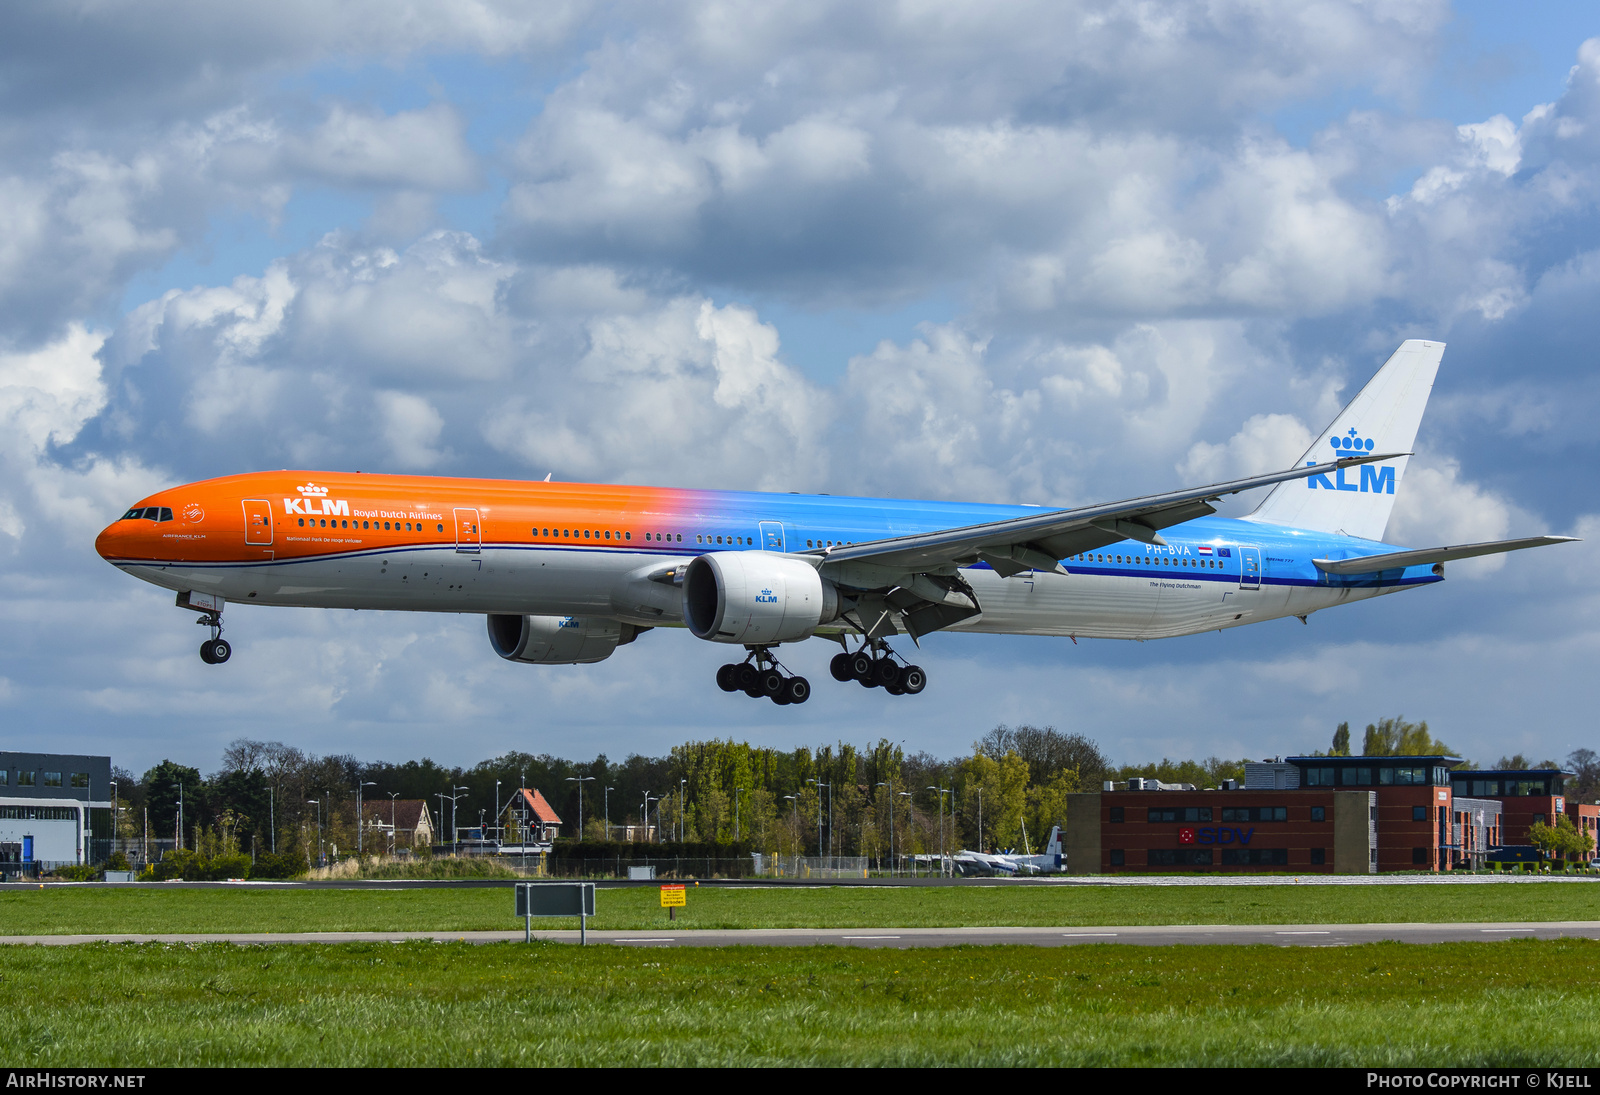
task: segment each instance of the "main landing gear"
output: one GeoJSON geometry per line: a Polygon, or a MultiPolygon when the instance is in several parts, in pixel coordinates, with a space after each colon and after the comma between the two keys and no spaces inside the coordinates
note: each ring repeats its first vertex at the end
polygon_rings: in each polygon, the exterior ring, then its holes
{"type": "Polygon", "coordinates": [[[203,614],[196,620],[197,624],[209,627],[211,631],[211,637],[200,644],[200,657],[206,664],[220,664],[228,661],[231,655],[231,645],[221,637],[222,628],[220,612],[203,614]]]}
{"type": "Polygon", "coordinates": [[[752,698],[768,697],[777,705],[801,704],[810,698],[811,688],[806,678],[786,674],[768,647],[761,646],[748,647],[749,654],[743,663],[728,663],[719,668],[716,678],[719,687],[726,692],[742,691],[752,698]]]}
{"type": "Polygon", "coordinates": [[[925,671],[918,665],[896,663],[896,654],[884,643],[877,640],[871,640],[855,653],[842,653],[835,655],[830,664],[830,672],[835,679],[842,682],[853,680],[868,688],[881,687],[893,695],[916,695],[926,687],[927,679],[925,671]]]}

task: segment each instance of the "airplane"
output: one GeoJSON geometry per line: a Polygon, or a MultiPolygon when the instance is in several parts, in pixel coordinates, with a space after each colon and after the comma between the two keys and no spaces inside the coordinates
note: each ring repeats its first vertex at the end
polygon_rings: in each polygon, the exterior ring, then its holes
{"type": "Polygon", "coordinates": [[[536,664],[597,663],[656,627],[684,627],[699,640],[743,648],[746,656],[717,670],[718,687],[784,705],[806,702],[812,686],[778,661],[778,647],[818,636],[840,644],[829,668],[834,679],[907,696],[923,692],[928,675],[893,650],[887,640],[904,633],[915,643],[938,631],[1140,640],[1187,635],[1291,617],[1439,582],[1447,562],[1574,540],[1555,535],[1411,550],[1382,540],[1445,346],[1438,341],[1405,341],[1292,468],[1220,483],[1075,508],[563,483],[294,471],[233,475],[166,489],[140,500],[98,536],[97,553],[130,575],[168,589],[211,630],[199,653],[208,664],[228,662],[232,646],[220,636],[226,603],[482,614],[492,651],[507,661],[536,664]],[[1271,487],[1254,511],[1240,518],[1217,518],[1215,504],[1226,495],[1271,487]]]}
{"type": "Polygon", "coordinates": [[[1014,850],[1004,853],[986,853],[964,849],[956,853],[952,860],[956,870],[964,875],[1000,875],[1011,876],[1061,872],[1066,870],[1066,862],[1060,837],[1060,825],[1052,828],[1044,853],[1038,855],[1018,854],[1014,850]]]}

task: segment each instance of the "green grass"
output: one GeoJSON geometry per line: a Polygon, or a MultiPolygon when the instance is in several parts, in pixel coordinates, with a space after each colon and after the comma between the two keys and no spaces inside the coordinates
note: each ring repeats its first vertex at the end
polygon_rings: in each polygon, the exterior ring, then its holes
{"type": "MultiPolygon", "coordinates": [[[[868,888],[851,887],[737,889],[689,886],[687,908],[680,910],[676,928],[1028,926],[1600,920],[1600,884],[1542,884],[1466,886],[1047,887],[868,888]]],[[[0,935],[116,933],[149,934],[232,932],[510,930],[517,927],[510,888],[381,890],[235,889],[188,890],[151,886],[116,888],[62,887],[0,892],[0,935]]],[[[665,926],[667,915],[652,888],[599,890],[594,929],[641,930],[665,926]]],[[[546,920],[539,927],[576,927],[576,921],[546,920]]]]}
{"type": "Polygon", "coordinates": [[[636,950],[544,944],[355,944],[332,946],[116,945],[0,949],[0,1004],[8,1018],[0,1065],[15,1067],[521,1065],[1092,1065],[1593,1066],[1600,1057],[1591,1020],[1600,999],[1600,941],[1564,940],[1329,948],[1088,946],[1052,949],[997,947],[899,951],[786,948],[636,950]]]}

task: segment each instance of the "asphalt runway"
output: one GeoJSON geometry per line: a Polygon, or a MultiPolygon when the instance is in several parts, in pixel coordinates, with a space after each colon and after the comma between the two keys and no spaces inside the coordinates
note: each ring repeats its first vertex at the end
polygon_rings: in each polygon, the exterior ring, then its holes
{"type": "MultiPolygon", "coordinates": [[[[1089,944],[1339,946],[1387,941],[1425,943],[1521,939],[1600,938],[1600,922],[1560,922],[1145,926],[892,928],[704,930],[588,931],[588,943],[630,947],[827,946],[889,948],[1010,945],[1052,947],[1089,944]]],[[[223,942],[245,945],[414,941],[489,943],[520,942],[525,932],[515,931],[442,932],[367,932],[49,935],[0,937],[0,945],[71,945],[97,942],[181,944],[223,942]]],[[[578,944],[578,930],[534,931],[536,940],[578,944]]]]}

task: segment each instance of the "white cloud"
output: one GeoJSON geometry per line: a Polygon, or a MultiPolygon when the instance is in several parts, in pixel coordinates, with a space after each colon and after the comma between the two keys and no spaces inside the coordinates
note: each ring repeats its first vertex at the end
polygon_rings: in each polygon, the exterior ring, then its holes
{"type": "Polygon", "coordinates": [[[1311,431],[1295,416],[1284,414],[1258,414],[1250,417],[1239,431],[1223,444],[1196,442],[1176,470],[1188,483],[1219,482],[1263,473],[1291,466],[1300,455],[1308,450],[1315,438],[1311,431]]]}
{"type": "Polygon", "coordinates": [[[391,391],[376,392],[375,401],[382,421],[381,434],[389,449],[390,457],[398,468],[409,471],[430,469],[443,458],[437,447],[445,422],[428,401],[415,395],[391,391]]]}

